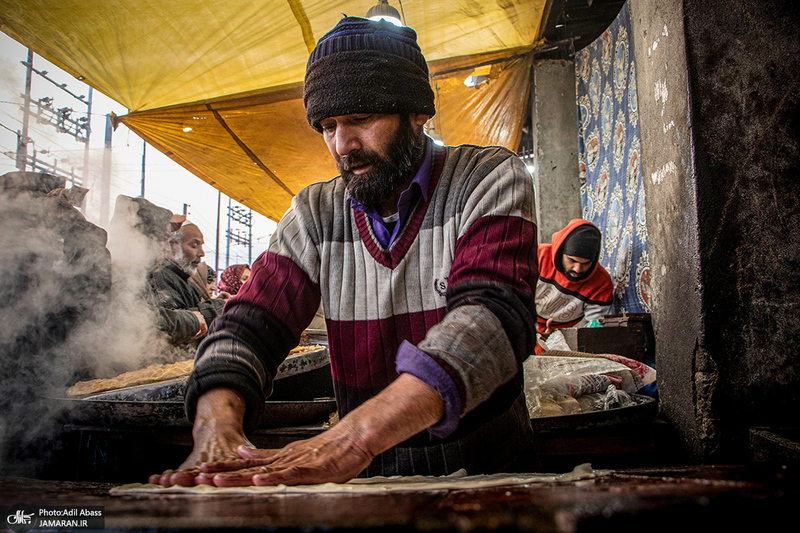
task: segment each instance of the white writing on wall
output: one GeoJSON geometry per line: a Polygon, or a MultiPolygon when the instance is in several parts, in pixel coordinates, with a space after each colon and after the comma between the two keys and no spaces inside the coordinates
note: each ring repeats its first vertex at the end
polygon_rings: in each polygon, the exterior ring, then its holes
{"type": "Polygon", "coordinates": [[[653,184],[661,184],[664,180],[665,177],[671,174],[675,174],[677,171],[677,165],[672,161],[670,161],[664,165],[651,174],[651,180],[653,184]]]}
{"type": "Polygon", "coordinates": [[[648,56],[650,56],[658,47],[660,40],[661,36],[665,37],[669,35],[668,29],[666,25],[667,24],[665,24],[660,37],[654,40],[650,47],[648,47],[648,56]]]}
{"type": "Polygon", "coordinates": [[[662,106],[661,111],[661,115],[663,116],[665,112],[666,105],[668,97],[668,91],[667,87],[666,80],[657,80],[654,85],[655,91],[655,99],[656,103],[661,102],[662,106]]]}

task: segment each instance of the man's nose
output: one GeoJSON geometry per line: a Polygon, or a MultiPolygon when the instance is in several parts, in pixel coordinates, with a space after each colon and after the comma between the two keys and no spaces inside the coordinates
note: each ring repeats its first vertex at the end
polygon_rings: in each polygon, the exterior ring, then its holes
{"type": "Polygon", "coordinates": [[[335,137],[336,147],[336,151],[339,156],[347,156],[353,151],[361,148],[360,140],[351,128],[346,125],[339,125],[336,129],[335,137]]]}
{"type": "Polygon", "coordinates": [[[200,250],[199,248],[198,257],[204,257],[205,255],[203,248],[201,246],[200,250]]]}

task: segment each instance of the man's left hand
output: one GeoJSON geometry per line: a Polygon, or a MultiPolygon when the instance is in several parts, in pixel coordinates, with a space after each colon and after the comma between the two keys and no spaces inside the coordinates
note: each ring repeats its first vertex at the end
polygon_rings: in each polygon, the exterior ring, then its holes
{"type": "Polygon", "coordinates": [[[356,443],[351,431],[345,429],[346,424],[340,423],[323,433],[309,439],[294,442],[279,450],[251,449],[241,445],[237,451],[242,459],[221,461],[201,465],[201,472],[195,479],[196,484],[208,484],[222,487],[256,485],[272,486],[281,484],[290,485],[306,485],[330,482],[343,483],[358,475],[372,460],[371,454],[356,443]]]}

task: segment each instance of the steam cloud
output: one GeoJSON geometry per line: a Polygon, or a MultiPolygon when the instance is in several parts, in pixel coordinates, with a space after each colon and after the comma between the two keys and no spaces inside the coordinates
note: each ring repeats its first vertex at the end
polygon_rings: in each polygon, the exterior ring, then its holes
{"type": "Polygon", "coordinates": [[[64,398],[66,388],[79,380],[107,377],[152,364],[190,358],[193,353],[172,347],[156,326],[157,316],[147,299],[146,274],[162,258],[159,237],[171,212],[154,206],[146,210],[141,201],[120,196],[108,233],[89,222],[69,202],[68,190],[52,176],[28,173],[12,173],[0,177],[0,392],[0,475],[36,476],[36,467],[60,446],[61,426],[56,398],[64,398]]]}

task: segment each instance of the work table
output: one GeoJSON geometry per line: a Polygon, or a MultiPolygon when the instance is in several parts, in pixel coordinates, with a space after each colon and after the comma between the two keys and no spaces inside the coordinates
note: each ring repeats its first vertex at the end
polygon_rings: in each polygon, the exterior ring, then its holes
{"type": "Polygon", "coordinates": [[[17,479],[0,479],[0,507],[23,503],[29,506],[103,506],[105,529],[128,530],[158,529],[181,530],[205,529],[316,530],[372,529],[390,527],[422,531],[460,531],[494,530],[558,532],[637,529],[653,531],[706,527],[719,532],[725,528],[762,527],[793,520],[796,507],[800,502],[797,469],[774,466],[690,466],[606,471],[592,479],[461,490],[426,490],[380,494],[306,494],[228,495],[162,494],[142,496],[113,496],[107,491],[118,484],[17,479]]]}

